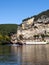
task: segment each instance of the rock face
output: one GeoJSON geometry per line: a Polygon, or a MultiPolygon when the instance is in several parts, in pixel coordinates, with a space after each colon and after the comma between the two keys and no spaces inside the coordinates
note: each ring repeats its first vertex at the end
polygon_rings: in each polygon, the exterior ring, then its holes
{"type": "Polygon", "coordinates": [[[46,11],[45,11],[39,14],[40,15],[33,16],[29,18],[27,18],[23,20],[22,19],[22,23],[21,26],[18,26],[17,32],[16,36],[15,33],[13,36],[12,34],[11,40],[14,44],[15,43],[19,41],[23,42],[22,43],[27,41],[38,42],[49,42],[49,10],[48,10],[46,11]],[[13,40],[14,40],[14,41],[13,42],[13,40]]]}
{"type": "Polygon", "coordinates": [[[17,44],[17,34],[12,34],[11,37],[11,43],[15,44],[16,42],[17,44]]]}
{"type": "Polygon", "coordinates": [[[22,23],[22,26],[18,27],[17,34],[18,41],[19,40],[26,41],[30,40],[28,41],[48,41],[49,42],[48,38],[49,40],[49,17],[45,16],[47,15],[43,15],[35,21],[34,19],[36,19],[34,17],[30,18],[24,19],[22,23]],[[20,36],[21,36],[21,37],[20,38],[20,36]]]}
{"type": "Polygon", "coordinates": [[[22,25],[22,29],[27,29],[31,27],[33,23],[34,19],[35,18],[30,18],[28,19],[23,21],[22,25]]]}

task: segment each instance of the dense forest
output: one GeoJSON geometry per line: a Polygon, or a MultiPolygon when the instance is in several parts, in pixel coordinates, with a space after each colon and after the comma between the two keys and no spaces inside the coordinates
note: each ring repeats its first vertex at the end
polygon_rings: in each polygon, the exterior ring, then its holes
{"type": "Polygon", "coordinates": [[[0,24],[0,44],[4,42],[10,41],[10,36],[8,36],[12,33],[16,33],[17,31],[17,29],[18,25],[16,24],[0,24]]]}

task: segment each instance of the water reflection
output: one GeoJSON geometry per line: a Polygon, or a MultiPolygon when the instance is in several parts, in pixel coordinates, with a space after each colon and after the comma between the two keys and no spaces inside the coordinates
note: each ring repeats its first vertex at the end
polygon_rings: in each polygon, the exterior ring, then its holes
{"type": "Polygon", "coordinates": [[[26,45],[22,46],[0,46],[0,65],[9,65],[7,64],[11,65],[13,64],[14,65],[49,65],[49,45],[26,45]]]}
{"type": "Polygon", "coordinates": [[[11,55],[13,56],[13,60],[14,60],[18,63],[16,64],[21,64],[22,62],[22,46],[11,46],[11,55]]]}

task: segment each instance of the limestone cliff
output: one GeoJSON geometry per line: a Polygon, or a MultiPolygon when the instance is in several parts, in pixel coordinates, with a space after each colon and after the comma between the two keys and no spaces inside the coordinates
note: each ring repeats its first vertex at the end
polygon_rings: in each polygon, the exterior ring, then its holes
{"type": "MultiPolygon", "coordinates": [[[[49,42],[49,10],[43,12],[35,16],[30,17],[23,20],[22,20],[22,23],[21,26],[19,25],[17,30],[17,33],[16,36],[14,36],[14,39],[16,39],[16,41],[21,41],[21,42],[30,41],[34,42],[37,41],[37,42],[42,42],[43,40],[44,42],[49,42]],[[15,38],[16,37],[16,38],[15,38]]],[[[13,36],[12,36],[13,37],[13,36]]],[[[13,39],[13,38],[12,38],[13,39]]]]}
{"type": "Polygon", "coordinates": [[[35,41],[48,41],[49,43],[49,16],[48,16],[45,14],[41,15],[42,13],[46,13],[47,11],[49,12],[49,10],[47,10],[46,12],[42,12],[40,15],[40,16],[39,15],[37,17],[34,16],[29,18],[27,18],[23,20],[22,21],[22,25],[18,27],[17,34],[18,41],[19,40],[23,40],[24,41],[28,40],[35,41]],[[35,17],[36,18],[38,19],[36,19],[35,21],[35,17]],[[38,17],[39,16],[39,17],[40,18],[37,18],[38,17]],[[21,36],[21,37],[20,38],[20,36],[21,36]]]}

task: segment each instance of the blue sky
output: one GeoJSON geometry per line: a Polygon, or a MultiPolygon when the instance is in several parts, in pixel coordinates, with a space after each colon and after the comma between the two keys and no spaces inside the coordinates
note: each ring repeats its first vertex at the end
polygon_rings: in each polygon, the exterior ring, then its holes
{"type": "Polygon", "coordinates": [[[23,22],[21,21],[25,18],[30,17],[39,13],[48,9],[49,9],[49,0],[0,0],[0,24],[12,24],[10,23],[15,24],[19,24],[23,22]]]}

